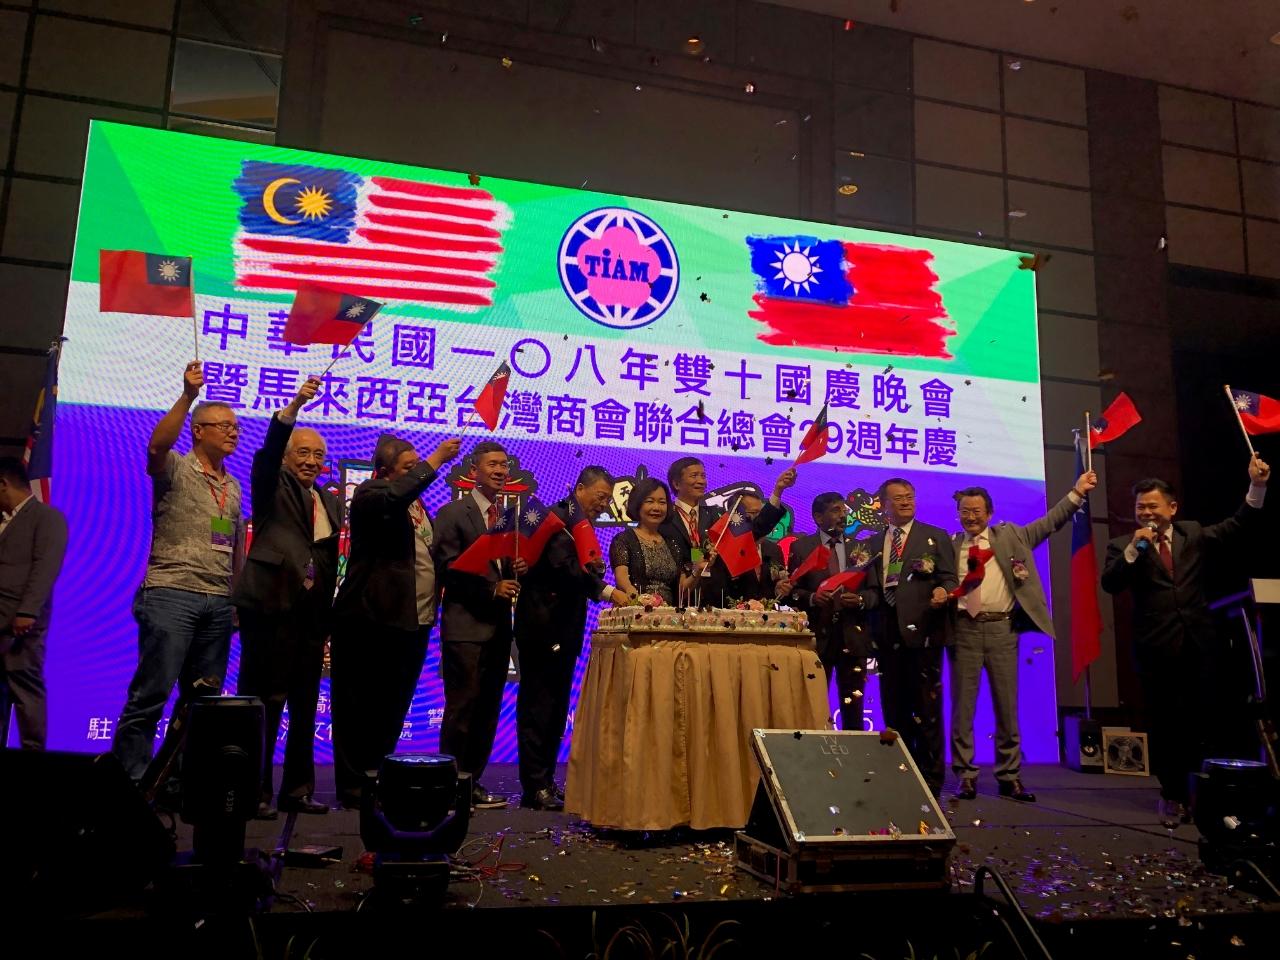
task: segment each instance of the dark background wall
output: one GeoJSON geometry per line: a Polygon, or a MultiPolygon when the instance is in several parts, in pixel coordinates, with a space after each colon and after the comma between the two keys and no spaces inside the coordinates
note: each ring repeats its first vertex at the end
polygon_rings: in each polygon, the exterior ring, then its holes
{"type": "MultiPolygon", "coordinates": [[[[1280,397],[1275,363],[1280,276],[1280,112],[1265,105],[863,23],[750,0],[436,0],[429,2],[310,0],[0,0],[0,384],[0,447],[20,445],[49,342],[60,330],[87,120],[97,117],[251,140],[1029,250],[1050,257],[1038,274],[1046,471],[1052,496],[1073,480],[1070,429],[1126,389],[1147,420],[1097,461],[1107,493],[1093,504],[1097,547],[1131,527],[1128,485],[1140,475],[1158,473],[1182,485],[1187,514],[1212,519],[1233,511],[1243,490],[1244,453],[1220,393],[1224,379],[1280,397]]],[[[1092,677],[1095,703],[1125,712],[1135,705],[1136,687],[1107,601],[1104,654],[1092,677]]],[[[1068,636],[1066,541],[1054,542],[1058,634],[1068,636]]],[[[1081,703],[1061,641],[1057,665],[1061,704],[1081,703]]]]}

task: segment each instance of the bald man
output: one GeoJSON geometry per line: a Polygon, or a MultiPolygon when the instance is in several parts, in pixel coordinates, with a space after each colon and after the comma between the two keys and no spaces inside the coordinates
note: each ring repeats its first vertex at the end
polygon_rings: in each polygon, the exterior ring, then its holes
{"type": "Polygon", "coordinates": [[[329,806],[314,799],[313,741],[324,645],[328,632],[337,571],[340,506],[337,497],[316,484],[328,454],[322,437],[313,429],[295,426],[300,409],[318,392],[319,380],[311,377],[294,399],[271,419],[263,445],[254,456],[251,477],[253,534],[250,549],[232,595],[240,622],[241,654],[238,695],[259,697],[267,709],[259,819],[274,819],[273,756],[285,704],[290,714],[278,811],[325,814],[329,806]]]}

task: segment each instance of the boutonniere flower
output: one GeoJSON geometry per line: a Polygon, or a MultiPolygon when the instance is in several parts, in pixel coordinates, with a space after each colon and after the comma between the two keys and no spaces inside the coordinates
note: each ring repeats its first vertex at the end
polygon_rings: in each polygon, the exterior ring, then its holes
{"type": "Polygon", "coordinates": [[[919,574],[930,575],[935,571],[936,565],[936,558],[931,554],[927,554],[912,560],[910,568],[912,574],[919,574]]]}
{"type": "Polygon", "coordinates": [[[1022,560],[1015,557],[1010,558],[1012,576],[1016,581],[1021,582],[1025,581],[1030,577],[1030,572],[1026,563],[1022,560]]]}
{"type": "Polygon", "coordinates": [[[847,560],[847,566],[858,568],[866,566],[870,563],[871,559],[870,552],[865,548],[858,547],[850,551],[847,560]]]}

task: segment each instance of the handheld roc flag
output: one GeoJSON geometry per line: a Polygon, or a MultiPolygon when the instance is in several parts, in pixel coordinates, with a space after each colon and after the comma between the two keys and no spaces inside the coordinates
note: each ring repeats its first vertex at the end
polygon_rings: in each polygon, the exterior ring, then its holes
{"type": "Polygon", "coordinates": [[[818,459],[827,453],[829,440],[827,425],[827,405],[825,403],[814,421],[800,442],[800,452],[795,461],[796,466],[818,459]]]}
{"type": "Polygon", "coordinates": [[[809,573],[816,570],[826,570],[830,564],[831,552],[829,547],[819,543],[789,576],[789,580],[793,585],[809,573]]]}
{"type": "Polygon", "coordinates": [[[132,251],[100,250],[99,287],[100,311],[189,318],[193,315],[192,258],[132,251]]]}
{"type": "MultiPolygon", "coordinates": [[[[1072,676],[1075,683],[1084,671],[1101,653],[1100,637],[1103,627],[1097,592],[1098,577],[1097,560],[1094,548],[1090,507],[1086,497],[1085,503],[1072,515],[1072,548],[1070,569],[1072,676]]],[[[1075,437],[1076,475],[1085,472],[1084,442],[1077,430],[1075,437]]]]}
{"type": "Polygon", "coordinates": [[[709,528],[708,537],[714,537],[718,556],[723,560],[731,576],[736,578],[754,569],[762,561],[755,542],[752,522],[735,504],[733,509],[721,517],[709,528]]]}
{"type": "Polygon", "coordinates": [[[496,429],[511,373],[508,363],[503,361],[480,392],[475,404],[475,410],[490,430],[496,429]]]}
{"type": "Polygon", "coordinates": [[[299,284],[282,336],[283,341],[296,344],[331,344],[345,347],[351,344],[370,320],[376,315],[383,305],[376,301],[311,284],[299,284]]]}
{"type": "Polygon", "coordinates": [[[569,520],[571,524],[570,532],[574,541],[579,563],[583,568],[602,559],[602,550],[590,518],[581,515],[576,500],[571,497],[569,501],[569,520]]]}
{"type": "Polygon", "coordinates": [[[1091,423],[1089,446],[1091,450],[1105,443],[1117,439],[1143,420],[1130,397],[1122,391],[1098,418],[1091,423]]]}
{"type": "Polygon", "coordinates": [[[519,534],[516,550],[518,556],[524,559],[530,567],[537,563],[549,539],[558,532],[565,529],[565,525],[560,516],[547,508],[535,498],[529,496],[519,517],[519,534]]]}
{"type": "Polygon", "coordinates": [[[1253,436],[1280,432],[1280,401],[1255,393],[1232,388],[1231,393],[1233,403],[1239,415],[1241,423],[1246,433],[1253,436]]]}
{"type": "Polygon", "coordinates": [[[461,572],[484,576],[489,572],[489,563],[505,558],[515,558],[515,548],[516,526],[513,508],[508,508],[499,514],[495,524],[490,528],[461,553],[451,565],[451,569],[461,572]]]}

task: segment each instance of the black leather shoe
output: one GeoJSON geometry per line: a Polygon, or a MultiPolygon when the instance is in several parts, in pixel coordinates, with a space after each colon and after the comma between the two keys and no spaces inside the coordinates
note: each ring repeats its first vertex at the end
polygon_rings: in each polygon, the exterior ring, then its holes
{"type": "Polygon", "coordinates": [[[977,795],[976,786],[976,777],[965,776],[961,778],[954,794],[954,797],[959,800],[975,800],[977,795]]]}
{"type": "Polygon", "coordinates": [[[269,801],[263,801],[259,803],[254,819],[268,821],[275,821],[278,817],[278,812],[276,807],[272,806],[269,801]]]}
{"type": "Polygon", "coordinates": [[[491,793],[481,785],[477,783],[472,789],[472,809],[498,809],[507,807],[507,798],[491,793]]]}
{"type": "Polygon", "coordinates": [[[1002,780],[998,782],[998,790],[1000,796],[1021,802],[1032,803],[1036,802],[1036,796],[1025,789],[1020,779],[1015,778],[1011,780],[1002,780]]]}
{"type": "Polygon", "coordinates": [[[279,810],[287,813],[294,812],[315,815],[329,814],[330,810],[327,804],[314,800],[309,794],[301,797],[281,797],[279,801],[279,810]]]}
{"type": "Polygon", "coordinates": [[[564,802],[553,787],[546,787],[532,794],[526,793],[522,796],[521,803],[522,807],[545,811],[559,812],[564,810],[564,802]]]}

